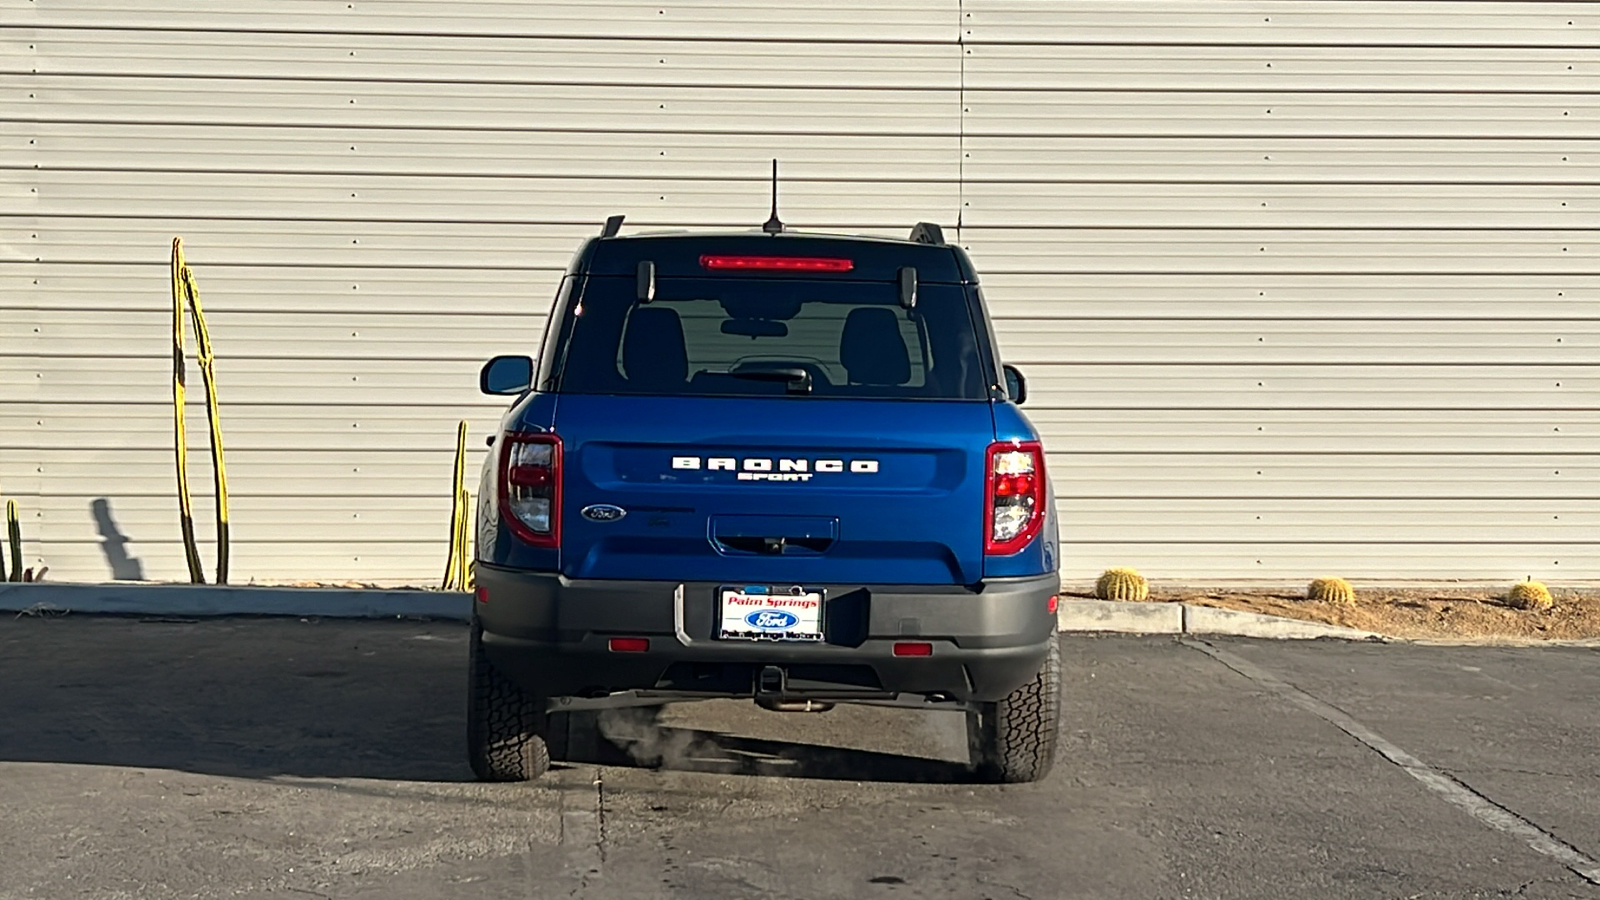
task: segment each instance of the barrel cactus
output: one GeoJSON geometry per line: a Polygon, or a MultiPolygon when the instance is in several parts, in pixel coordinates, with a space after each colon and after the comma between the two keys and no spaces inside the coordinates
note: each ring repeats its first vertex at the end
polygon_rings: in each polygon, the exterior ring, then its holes
{"type": "Polygon", "coordinates": [[[1540,582],[1534,581],[1530,579],[1524,582],[1515,584],[1508,593],[1507,598],[1508,603],[1515,608],[1525,610],[1547,610],[1554,606],[1553,598],[1546,586],[1540,582]]]}
{"type": "Polygon", "coordinates": [[[1113,568],[1105,571],[1096,582],[1095,595],[1098,599],[1107,600],[1140,602],[1148,599],[1148,583],[1144,576],[1130,568],[1113,568]]]}
{"type": "Polygon", "coordinates": [[[1345,606],[1351,606],[1355,604],[1355,593],[1348,581],[1337,577],[1317,578],[1309,584],[1307,591],[1307,599],[1309,600],[1345,606]]]}

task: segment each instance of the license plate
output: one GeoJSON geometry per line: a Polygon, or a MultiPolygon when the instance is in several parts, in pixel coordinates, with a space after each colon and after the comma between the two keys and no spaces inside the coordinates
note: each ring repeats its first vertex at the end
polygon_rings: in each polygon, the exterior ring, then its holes
{"type": "Polygon", "coordinates": [[[763,586],[744,586],[719,588],[720,638],[733,640],[823,641],[822,612],[824,592],[802,589],[775,589],[763,586]]]}

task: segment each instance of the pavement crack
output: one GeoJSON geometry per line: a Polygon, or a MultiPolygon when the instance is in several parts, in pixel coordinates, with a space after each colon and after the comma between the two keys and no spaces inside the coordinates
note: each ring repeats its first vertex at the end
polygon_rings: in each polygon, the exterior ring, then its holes
{"type": "MultiPolygon", "coordinates": [[[[1533,770],[1517,767],[1495,766],[1476,766],[1472,771],[1502,774],[1524,775],[1547,778],[1565,779],[1575,777],[1569,772],[1553,772],[1533,770]]],[[[1460,780],[1463,769],[1454,767],[1435,766],[1441,770],[1460,780]]]]}
{"type": "Polygon", "coordinates": [[[1184,638],[1179,643],[1209,656],[1227,668],[1330,724],[1400,768],[1446,801],[1466,812],[1485,826],[1520,839],[1535,851],[1556,861],[1589,883],[1600,886],[1600,863],[1531,821],[1473,789],[1461,780],[1427,763],[1391,742],[1344,711],[1235,654],[1198,639],[1184,638]]]}
{"type": "MultiPolygon", "coordinates": [[[[1521,897],[1526,896],[1528,890],[1536,885],[1562,885],[1566,882],[1544,877],[1527,880],[1521,883],[1515,888],[1507,892],[1502,892],[1502,896],[1513,897],[1521,897]]],[[[1592,898],[1593,894],[1580,895],[1569,892],[1567,896],[1581,900],[1585,898],[1592,898]]]]}
{"type": "Polygon", "coordinates": [[[1031,896],[1012,885],[1000,883],[996,885],[1009,891],[1022,900],[1032,900],[1031,896]]]}
{"type": "Polygon", "coordinates": [[[603,774],[597,770],[594,781],[597,822],[597,850],[600,861],[603,867],[607,857],[607,814],[605,800],[603,774]]]}
{"type": "Polygon", "coordinates": [[[1033,900],[1032,897],[1015,886],[1007,883],[985,878],[981,879],[981,883],[1004,889],[1022,900],[1033,900]]]}
{"type": "Polygon", "coordinates": [[[603,780],[599,770],[595,769],[589,777],[587,788],[581,783],[568,782],[560,795],[560,842],[564,850],[567,870],[577,881],[577,892],[581,895],[595,880],[603,877],[605,861],[605,836],[603,780]]]}

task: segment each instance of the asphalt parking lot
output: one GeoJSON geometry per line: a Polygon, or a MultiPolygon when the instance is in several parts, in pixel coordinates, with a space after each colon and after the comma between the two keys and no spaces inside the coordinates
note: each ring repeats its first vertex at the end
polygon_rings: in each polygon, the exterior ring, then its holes
{"type": "Polygon", "coordinates": [[[666,755],[662,770],[628,765],[620,749],[531,785],[476,785],[463,760],[465,626],[449,623],[269,620],[151,621],[70,616],[0,622],[0,897],[495,897],[695,898],[1440,897],[1600,898],[1600,887],[1580,874],[1600,853],[1600,651],[1576,648],[1500,648],[1078,636],[1063,638],[1068,690],[1062,751],[1053,775],[1041,785],[1001,787],[965,783],[963,725],[956,714],[845,707],[820,715],[766,713],[745,702],[675,706],[655,725],[618,716],[608,725],[637,755],[666,755]]]}

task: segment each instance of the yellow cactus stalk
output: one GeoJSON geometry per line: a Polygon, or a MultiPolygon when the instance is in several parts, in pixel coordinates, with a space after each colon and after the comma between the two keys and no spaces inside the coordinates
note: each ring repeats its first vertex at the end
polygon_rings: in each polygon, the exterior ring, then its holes
{"type": "Polygon", "coordinates": [[[450,531],[450,552],[440,590],[467,590],[469,553],[468,548],[469,508],[470,496],[465,487],[465,467],[468,421],[462,419],[459,423],[453,472],[452,513],[450,531]]]}
{"type": "Polygon", "coordinates": [[[1353,588],[1346,580],[1337,577],[1317,578],[1309,584],[1307,591],[1307,599],[1309,600],[1345,606],[1353,606],[1356,600],[1353,588]]]}
{"type": "Polygon", "coordinates": [[[1526,582],[1514,584],[1507,596],[1507,602],[1515,608],[1523,610],[1546,610],[1554,607],[1554,600],[1546,586],[1540,582],[1534,581],[1530,578],[1526,582]]]}
{"type": "Polygon", "coordinates": [[[1095,595],[1098,599],[1135,602],[1141,602],[1148,599],[1148,583],[1144,576],[1132,568],[1112,568],[1107,570],[1098,578],[1095,588],[1095,595]]]}

